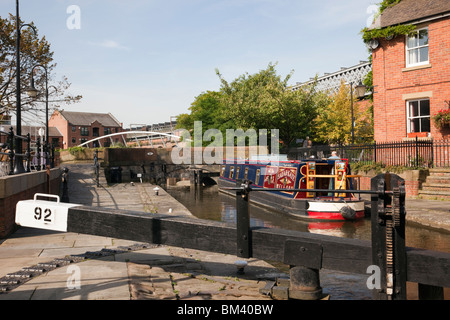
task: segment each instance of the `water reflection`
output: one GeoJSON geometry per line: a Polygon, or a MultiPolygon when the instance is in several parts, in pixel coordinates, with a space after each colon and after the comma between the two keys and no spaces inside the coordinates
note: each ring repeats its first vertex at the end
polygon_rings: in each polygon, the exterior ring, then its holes
{"type": "MultiPolygon", "coordinates": [[[[250,222],[251,226],[271,228],[279,228],[304,232],[308,232],[339,237],[352,238],[364,240],[371,240],[371,227],[370,218],[354,222],[349,221],[341,222],[309,222],[297,219],[281,213],[269,210],[260,206],[250,205],[250,222]]],[[[233,224],[236,222],[236,217],[235,198],[219,192],[217,186],[201,189],[192,188],[178,189],[169,189],[168,192],[176,199],[184,205],[198,218],[203,219],[227,222],[233,224]]],[[[412,226],[406,225],[406,244],[407,246],[440,251],[450,252],[450,234],[417,226],[412,226]]]]}

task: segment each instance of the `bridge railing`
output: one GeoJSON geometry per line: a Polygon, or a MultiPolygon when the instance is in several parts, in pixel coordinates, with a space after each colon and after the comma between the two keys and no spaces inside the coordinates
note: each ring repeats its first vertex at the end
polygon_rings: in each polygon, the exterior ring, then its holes
{"type": "MultiPolygon", "coordinates": [[[[268,283],[268,287],[264,289],[267,294],[281,294],[286,298],[310,300],[323,297],[320,285],[320,270],[325,269],[367,275],[367,287],[373,291],[373,299],[386,300],[399,300],[406,299],[406,281],[419,283],[419,298],[424,299],[443,299],[443,287],[450,287],[450,253],[441,252],[405,247],[405,200],[404,181],[396,175],[380,175],[372,179],[372,190],[335,190],[341,193],[365,193],[371,195],[371,212],[372,236],[371,241],[337,237],[287,230],[250,227],[248,206],[251,193],[257,191],[252,189],[248,182],[236,187],[237,225],[231,225],[221,222],[186,217],[155,214],[149,215],[144,213],[105,208],[72,205],[60,208],[51,202],[37,204],[31,201],[23,205],[18,205],[16,220],[19,225],[55,230],[53,225],[36,219],[35,212],[46,212],[51,221],[53,211],[64,211],[60,216],[57,230],[94,235],[235,255],[244,258],[253,258],[280,262],[290,266],[290,278],[287,284],[268,283]],[[48,206],[47,211],[41,206],[48,206]],[[40,210],[36,209],[39,204],[40,210]]],[[[308,189],[309,193],[322,191],[308,189]]]]}

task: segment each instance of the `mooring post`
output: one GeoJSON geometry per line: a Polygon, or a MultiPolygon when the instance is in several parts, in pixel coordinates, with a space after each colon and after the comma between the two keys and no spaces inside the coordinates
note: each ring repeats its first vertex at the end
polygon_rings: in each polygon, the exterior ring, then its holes
{"type": "Polygon", "coordinates": [[[63,170],[62,177],[63,190],[62,193],[61,202],[67,203],[71,202],[69,201],[68,188],[68,175],[69,169],[65,167],[63,170]]]}
{"type": "Polygon", "coordinates": [[[320,279],[319,270],[301,266],[290,267],[290,277],[289,294],[289,298],[293,299],[306,300],[318,300],[324,297],[323,296],[322,289],[320,285],[320,279]]]}
{"type": "Polygon", "coordinates": [[[378,192],[372,195],[371,200],[372,254],[372,259],[373,265],[379,267],[380,273],[379,288],[374,289],[374,299],[381,300],[406,300],[406,258],[405,235],[405,181],[397,175],[387,173],[379,175],[371,179],[371,189],[378,192]]]}
{"type": "Polygon", "coordinates": [[[320,283],[320,270],[322,267],[322,263],[323,249],[321,244],[304,241],[300,242],[292,240],[285,241],[284,250],[284,257],[283,262],[290,266],[289,299],[310,300],[318,300],[324,298],[323,292],[320,283]]]}
{"type": "Polygon", "coordinates": [[[247,181],[243,183],[238,180],[237,185],[240,189],[236,191],[236,202],[237,218],[236,222],[237,234],[237,256],[243,258],[249,258],[252,256],[251,247],[251,234],[250,227],[249,206],[249,202],[250,182],[247,181]]]}
{"type": "Polygon", "coordinates": [[[26,152],[27,163],[26,172],[31,172],[31,136],[29,132],[27,135],[27,140],[26,138],[27,144],[27,154],[26,152]]]}

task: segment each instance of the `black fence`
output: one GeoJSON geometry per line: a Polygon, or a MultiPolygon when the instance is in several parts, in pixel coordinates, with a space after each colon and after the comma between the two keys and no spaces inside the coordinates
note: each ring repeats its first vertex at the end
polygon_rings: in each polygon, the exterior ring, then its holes
{"type": "Polygon", "coordinates": [[[450,140],[419,139],[393,142],[376,142],[372,144],[363,144],[343,146],[325,146],[321,145],[308,148],[291,148],[288,152],[288,158],[292,160],[304,159],[313,157],[318,158],[326,158],[330,156],[332,151],[337,151],[340,157],[348,159],[352,162],[361,162],[367,164],[381,163],[390,166],[421,167],[425,168],[442,167],[450,167],[450,140]]]}
{"type": "Polygon", "coordinates": [[[26,172],[30,172],[33,170],[38,171],[46,169],[47,166],[54,168],[55,151],[53,146],[50,146],[46,143],[42,145],[39,139],[33,141],[29,133],[25,136],[16,135],[12,127],[8,132],[0,130],[0,176],[14,175],[15,161],[22,161],[26,172]],[[15,154],[15,145],[18,141],[23,144],[24,153],[20,154],[15,154]]]}

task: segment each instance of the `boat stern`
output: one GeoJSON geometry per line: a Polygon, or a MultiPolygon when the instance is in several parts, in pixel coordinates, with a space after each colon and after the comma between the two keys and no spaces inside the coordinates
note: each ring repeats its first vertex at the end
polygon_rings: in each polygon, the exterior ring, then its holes
{"type": "Polygon", "coordinates": [[[308,201],[309,206],[307,210],[308,217],[312,219],[325,220],[357,220],[365,217],[364,200],[343,200],[339,201],[315,200],[308,201]]]}

